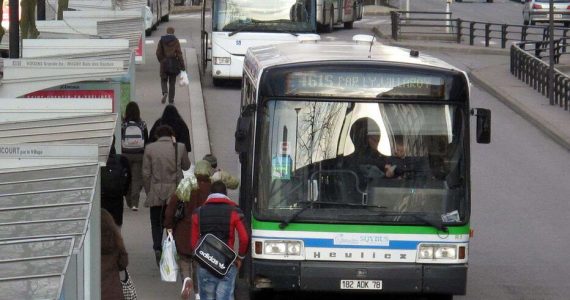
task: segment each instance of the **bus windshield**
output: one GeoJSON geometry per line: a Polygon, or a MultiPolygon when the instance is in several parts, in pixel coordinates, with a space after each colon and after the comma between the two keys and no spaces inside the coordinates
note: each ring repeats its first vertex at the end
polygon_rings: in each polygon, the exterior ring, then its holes
{"type": "Polygon", "coordinates": [[[292,217],[299,222],[318,222],[329,221],[351,223],[425,224],[426,218],[451,225],[466,223],[469,214],[466,196],[466,180],[464,138],[465,119],[463,109],[459,104],[358,102],[348,101],[299,101],[269,100],[266,104],[261,120],[259,167],[257,177],[259,182],[256,217],[260,219],[282,221],[292,217]]]}
{"type": "Polygon", "coordinates": [[[261,1],[255,0],[214,0],[213,7],[213,31],[228,31],[232,32],[241,31],[266,32],[315,32],[316,26],[314,7],[309,0],[265,0],[261,1]]]}

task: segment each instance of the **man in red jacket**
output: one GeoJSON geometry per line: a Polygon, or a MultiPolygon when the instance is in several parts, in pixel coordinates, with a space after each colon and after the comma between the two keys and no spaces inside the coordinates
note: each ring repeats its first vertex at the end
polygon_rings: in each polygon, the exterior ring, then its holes
{"type": "Polygon", "coordinates": [[[203,206],[194,211],[192,217],[192,223],[191,246],[193,251],[195,250],[201,237],[209,233],[214,235],[232,248],[235,240],[235,231],[238,231],[239,243],[238,257],[235,262],[235,267],[231,267],[226,275],[222,279],[212,274],[207,270],[198,265],[198,282],[200,297],[201,300],[233,300],[236,275],[248,250],[249,236],[245,225],[243,221],[244,215],[235,202],[227,197],[227,190],[225,184],[219,180],[211,184],[210,194],[203,206]]]}

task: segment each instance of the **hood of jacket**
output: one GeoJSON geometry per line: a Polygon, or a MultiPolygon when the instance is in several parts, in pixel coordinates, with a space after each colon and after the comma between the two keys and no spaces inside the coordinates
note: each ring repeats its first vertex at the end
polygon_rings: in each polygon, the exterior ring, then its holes
{"type": "Polygon", "coordinates": [[[210,194],[204,204],[204,205],[216,203],[221,204],[226,204],[234,206],[237,206],[237,204],[228,197],[226,195],[219,193],[212,193],[214,194],[210,194]]]}
{"type": "Polygon", "coordinates": [[[164,45],[169,45],[173,43],[177,40],[176,36],[171,34],[168,34],[161,37],[161,40],[164,45]]]}

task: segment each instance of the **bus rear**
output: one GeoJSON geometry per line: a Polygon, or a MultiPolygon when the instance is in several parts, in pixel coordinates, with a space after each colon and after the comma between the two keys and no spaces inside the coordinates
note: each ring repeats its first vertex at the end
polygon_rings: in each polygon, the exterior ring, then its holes
{"type": "MultiPolygon", "coordinates": [[[[275,65],[259,72],[258,81],[252,77],[244,85],[244,98],[251,97],[257,101],[244,100],[252,116],[239,118],[252,120],[250,132],[252,152],[242,152],[242,186],[240,201],[251,215],[252,239],[250,281],[254,297],[258,291],[287,290],[350,292],[434,294],[449,297],[466,294],[470,228],[469,122],[469,84],[464,72],[434,67],[396,63],[344,61],[319,61],[306,63],[275,65]]],[[[487,110],[481,110],[480,122],[488,127],[478,131],[479,138],[489,134],[487,110]]]]}

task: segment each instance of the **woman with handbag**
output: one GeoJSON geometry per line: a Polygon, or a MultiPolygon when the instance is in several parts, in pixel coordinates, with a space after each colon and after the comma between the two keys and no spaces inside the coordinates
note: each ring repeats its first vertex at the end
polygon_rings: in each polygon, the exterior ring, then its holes
{"type": "Polygon", "coordinates": [[[128,257],[121,234],[110,213],[106,209],[101,209],[101,300],[119,300],[124,299],[122,285],[120,279],[120,271],[126,270],[128,263],[128,257]]]}
{"type": "MultiPolygon", "coordinates": [[[[194,173],[197,183],[197,188],[187,191],[181,191],[182,188],[190,189],[192,188],[189,184],[181,188],[182,182],[179,186],[176,193],[169,199],[165,214],[165,220],[164,224],[167,231],[172,231],[176,245],[177,251],[179,258],[177,262],[180,268],[182,278],[190,277],[195,278],[193,275],[192,261],[191,257],[193,253],[190,246],[190,238],[192,222],[192,213],[194,209],[202,205],[206,200],[210,192],[210,188],[211,184],[209,175],[211,167],[207,161],[202,160],[195,163],[194,173]],[[183,215],[181,219],[177,219],[177,211],[180,203],[184,204],[183,205],[182,213],[183,215]],[[182,199],[180,193],[190,195],[189,199],[182,199]]],[[[197,291],[197,281],[194,279],[194,290],[197,291]]]]}
{"type": "Polygon", "coordinates": [[[164,229],[164,218],[167,201],[175,192],[178,184],[183,178],[183,170],[188,170],[190,167],[190,161],[184,144],[176,142],[172,128],[167,125],[161,125],[156,130],[158,140],[146,146],[143,158],[143,168],[142,172],[144,189],[147,195],[145,206],[150,207],[150,215],[153,245],[157,265],[159,264],[162,251],[162,241],[164,229]]]}

